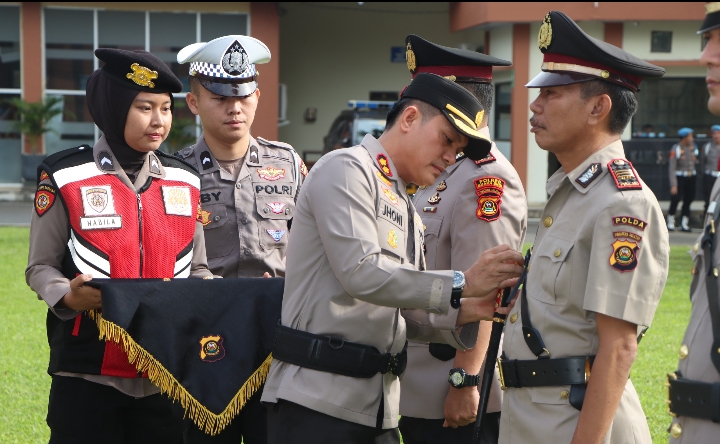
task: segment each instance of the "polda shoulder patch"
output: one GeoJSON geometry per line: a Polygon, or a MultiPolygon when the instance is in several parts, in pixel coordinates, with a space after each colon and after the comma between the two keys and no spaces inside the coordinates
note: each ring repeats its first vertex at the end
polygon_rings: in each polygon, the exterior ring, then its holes
{"type": "Polygon", "coordinates": [[[642,186],[632,165],[630,162],[624,159],[612,159],[607,165],[608,169],[616,184],[618,189],[622,190],[635,189],[642,189],[642,186]]]}

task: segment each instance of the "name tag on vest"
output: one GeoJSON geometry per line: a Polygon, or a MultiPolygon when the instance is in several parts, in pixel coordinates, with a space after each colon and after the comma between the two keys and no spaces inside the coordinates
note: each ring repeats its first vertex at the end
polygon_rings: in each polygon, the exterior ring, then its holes
{"type": "Polygon", "coordinates": [[[122,224],[121,220],[121,216],[117,215],[118,216],[107,216],[85,217],[80,217],[81,225],[81,229],[85,230],[102,229],[117,229],[121,228],[122,224]]]}

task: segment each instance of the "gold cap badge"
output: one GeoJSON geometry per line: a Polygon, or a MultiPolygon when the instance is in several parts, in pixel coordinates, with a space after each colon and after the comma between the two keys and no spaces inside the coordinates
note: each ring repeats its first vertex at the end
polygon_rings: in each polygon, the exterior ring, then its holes
{"type": "Polygon", "coordinates": [[[137,63],[133,63],[130,67],[133,72],[128,74],[127,72],[126,77],[131,80],[135,83],[141,86],[146,86],[150,88],[154,88],[155,84],[151,81],[158,78],[158,71],[153,71],[148,68],[141,66],[137,63]]]}
{"type": "Polygon", "coordinates": [[[538,45],[540,49],[547,49],[551,43],[552,39],[552,30],[549,13],[548,13],[544,19],[539,31],[538,38],[538,45]]]}
{"type": "Polygon", "coordinates": [[[477,114],[475,120],[475,124],[477,128],[479,128],[484,117],[484,110],[477,112],[477,114]]]}
{"type": "Polygon", "coordinates": [[[406,56],[407,66],[410,71],[410,72],[415,73],[414,72],[417,67],[416,62],[415,55],[410,42],[408,42],[407,45],[406,56]]]}

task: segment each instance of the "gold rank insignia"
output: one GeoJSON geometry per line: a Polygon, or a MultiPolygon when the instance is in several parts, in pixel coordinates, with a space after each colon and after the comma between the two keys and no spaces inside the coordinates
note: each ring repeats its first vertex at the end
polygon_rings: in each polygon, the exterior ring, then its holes
{"type": "Polygon", "coordinates": [[[392,171],[389,166],[389,161],[387,157],[383,154],[378,154],[377,159],[378,164],[383,172],[386,176],[391,177],[393,176],[392,171]]]}
{"type": "Polygon", "coordinates": [[[415,69],[417,68],[415,55],[410,42],[407,43],[406,54],[406,58],[407,66],[410,72],[414,73],[415,69]]]}
{"type": "Polygon", "coordinates": [[[437,194],[437,192],[431,196],[428,200],[428,203],[433,204],[433,205],[439,203],[439,202],[441,199],[438,192],[437,194]]]}
{"type": "Polygon", "coordinates": [[[442,180],[438,185],[437,184],[436,191],[443,191],[447,189],[447,185],[445,181],[446,180],[442,180]]]}
{"type": "Polygon", "coordinates": [[[539,49],[547,49],[551,43],[552,39],[552,33],[551,20],[548,12],[548,14],[545,17],[539,31],[538,38],[538,43],[539,49]]]}
{"type": "Polygon", "coordinates": [[[280,169],[270,166],[263,169],[256,170],[260,178],[270,181],[275,181],[281,179],[285,177],[285,169],[280,168],[280,169]]]}
{"type": "Polygon", "coordinates": [[[387,241],[390,247],[395,248],[397,248],[398,244],[398,238],[395,230],[391,230],[388,232],[388,236],[387,241]]]}
{"type": "Polygon", "coordinates": [[[390,190],[386,188],[381,187],[384,195],[395,205],[398,205],[398,197],[390,190]]]}
{"type": "Polygon", "coordinates": [[[203,336],[199,342],[201,346],[200,357],[204,362],[214,362],[222,359],[225,355],[225,351],[222,343],[223,339],[220,335],[212,336],[203,336]]]}
{"type": "Polygon", "coordinates": [[[392,186],[392,184],[383,174],[378,171],[375,172],[377,178],[384,184],[388,186],[392,186]]]}
{"type": "Polygon", "coordinates": [[[154,88],[155,84],[151,81],[158,78],[158,72],[145,67],[141,66],[137,63],[133,63],[130,67],[133,72],[131,73],[127,73],[126,77],[131,80],[135,83],[141,86],[146,86],[150,88],[154,88]]]}
{"type": "Polygon", "coordinates": [[[609,259],[611,267],[621,272],[628,272],[633,270],[637,267],[638,261],[637,255],[639,251],[639,245],[638,243],[641,238],[633,233],[623,232],[615,232],[614,235],[616,238],[612,245],[613,250],[609,259]],[[632,238],[637,240],[637,242],[626,239],[626,237],[632,238]]]}
{"type": "Polygon", "coordinates": [[[612,159],[607,165],[608,169],[612,176],[616,184],[617,188],[622,190],[629,189],[642,189],[642,186],[638,179],[632,164],[628,161],[624,159],[612,159]]]}

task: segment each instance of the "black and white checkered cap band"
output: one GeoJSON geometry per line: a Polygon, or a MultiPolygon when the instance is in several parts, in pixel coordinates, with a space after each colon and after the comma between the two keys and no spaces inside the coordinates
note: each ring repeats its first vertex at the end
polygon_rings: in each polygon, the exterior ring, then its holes
{"type": "Polygon", "coordinates": [[[254,64],[250,64],[247,70],[246,70],[240,75],[236,76],[228,75],[223,69],[221,65],[212,64],[204,62],[191,62],[190,69],[191,75],[195,73],[210,77],[233,79],[245,79],[253,77],[257,75],[257,71],[254,64]]]}

